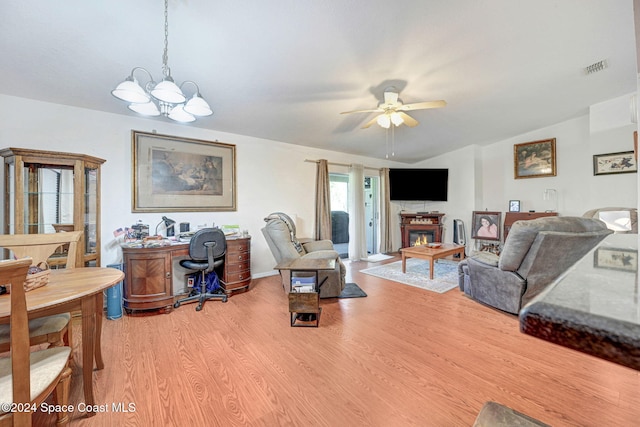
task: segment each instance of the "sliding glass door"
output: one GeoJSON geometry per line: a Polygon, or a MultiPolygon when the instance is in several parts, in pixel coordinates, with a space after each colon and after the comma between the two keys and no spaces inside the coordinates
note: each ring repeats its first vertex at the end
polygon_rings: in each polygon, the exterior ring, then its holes
{"type": "MultiPolygon", "coordinates": [[[[332,240],[336,249],[344,259],[348,257],[349,230],[349,174],[329,173],[330,185],[330,190],[332,217],[332,240]]],[[[379,232],[379,178],[376,176],[365,176],[364,182],[365,204],[364,208],[365,216],[364,220],[366,225],[366,246],[368,254],[374,254],[378,252],[379,232]]]]}

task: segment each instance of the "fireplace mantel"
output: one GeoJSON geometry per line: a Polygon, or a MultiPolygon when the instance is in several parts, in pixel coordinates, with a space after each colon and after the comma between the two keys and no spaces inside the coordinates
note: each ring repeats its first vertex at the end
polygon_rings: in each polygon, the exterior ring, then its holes
{"type": "Polygon", "coordinates": [[[423,213],[400,213],[401,221],[402,248],[408,247],[414,244],[410,235],[423,232],[431,237],[430,242],[442,242],[443,222],[443,218],[445,214],[436,212],[423,213]]]}

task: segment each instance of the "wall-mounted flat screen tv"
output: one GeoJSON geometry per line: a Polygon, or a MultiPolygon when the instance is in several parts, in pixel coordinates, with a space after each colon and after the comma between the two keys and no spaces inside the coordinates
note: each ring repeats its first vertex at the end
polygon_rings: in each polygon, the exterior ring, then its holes
{"type": "Polygon", "coordinates": [[[448,169],[394,169],[389,170],[390,200],[395,201],[447,201],[448,191],[448,169]]]}

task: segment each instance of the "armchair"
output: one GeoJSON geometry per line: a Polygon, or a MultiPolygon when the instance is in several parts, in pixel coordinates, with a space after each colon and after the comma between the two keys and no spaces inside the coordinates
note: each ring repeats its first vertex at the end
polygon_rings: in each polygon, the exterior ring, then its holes
{"type": "MultiPolygon", "coordinates": [[[[334,250],[333,243],[329,240],[314,241],[309,239],[297,240],[295,225],[289,216],[283,213],[273,213],[265,218],[266,226],[261,230],[277,263],[301,257],[310,258],[325,258],[336,259],[336,270],[319,272],[318,279],[321,284],[326,279],[320,289],[320,298],[330,298],[339,296],[345,286],[346,269],[339,257],[338,252],[334,250]]],[[[288,270],[281,270],[280,274],[283,286],[287,289],[290,279],[288,270]]]]}
{"type": "Polygon", "coordinates": [[[603,238],[612,233],[601,220],[582,217],[545,217],[527,221],[517,221],[513,224],[500,256],[485,252],[478,253],[458,263],[459,288],[467,295],[480,302],[512,314],[517,314],[522,307],[545,289],[548,285],[599,243],[603,238]]]}

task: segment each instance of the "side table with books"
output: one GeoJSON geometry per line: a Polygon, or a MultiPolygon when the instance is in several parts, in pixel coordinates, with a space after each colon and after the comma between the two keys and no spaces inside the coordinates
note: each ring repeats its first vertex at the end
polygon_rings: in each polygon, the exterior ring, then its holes
{"type": "Polygon", "coordinates": [[[335,259],[317,259],[297,258],[292,260],[280,262],[274,269],[283,270],[290,270],[290,282],[288,296],[289,306],[290,322],[292,327],[318,327],[321,310],[319,303],[319,289],[323,283],[318,283],[319,271],[324,270],[331,270],[335,269],[335,259]]]}

